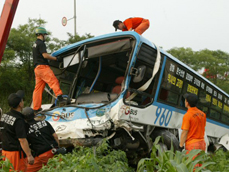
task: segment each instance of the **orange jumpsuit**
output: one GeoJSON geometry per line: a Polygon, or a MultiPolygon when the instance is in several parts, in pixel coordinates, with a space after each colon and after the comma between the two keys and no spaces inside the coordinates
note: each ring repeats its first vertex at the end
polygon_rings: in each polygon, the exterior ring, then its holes
{"type": "Polygon", "coordinates": [[[148,29],[150,24],[148,19],[144,19],[139,17],[133,17],[135,18],[131,18],[127,19],[123,22],[126,27],[126,28],[121,31],[127,31],[132,28],[133,30],[134,28],[134,31],[141,35],[148,29]]]}
{"type": "MultiPolygon", "coordinates": [[[[200,149],[204,151],[205,151],[206,147],[206,143],[205,142],[204,137],[206,122],[206,114],[197,108],[195,107],[191,107],[184,116],[183,119],[183,121],[181,129],[184,130],[188,130],[188,133],[187,138],[185,142],[185,148],[187,151],[188,154],[190,150],[195,149],[200,149]]],[[[199,164],[197,164],[197,166],[202,166],[199,164]]],[[[196,157],[195,155],[194,159],[196,157]]]]}
{"type": "Polygon", "coordinates": [[[42,95],[44,88],[46,84],[46,82],[49,86],[54,92],[56,96],[61,95],[63,94],[60,88],[58,79],[56,77],[53,72],[48,65],[39,65],[34,69],[36,82],[35,88],[33,94],[33,109],[35,110],[39,110],[37,109],[41,108],[42,99],[42,95]]]}
{"type": "Polygon", "coordinates": [[[8,151],[2,150],[2,156],[4,156],[3,160],[5,161],[5,159],[8,159],[13,166],[14,168],[14,170],[11,169],[10,171],[15,171],[13,170],[20,171],[24,171],[22,172],[26,171],[27,165],[27,158],[25,158],[22,151],[21,152],[21,159],[20,156],[20,152],[18,151],[8,151]]]}
{"type": "Polygon", "coordinates": [[[25,172],[34,172],[38,171],[43,167],[41,166],[47,165],[48,160],[54,156],[54,154],[50,151],[52,150],[50,150],[46,152],[36,157],[35,156],[34,164],[32,165],[28,164],[27,169],[27,171],[25,172]]]}

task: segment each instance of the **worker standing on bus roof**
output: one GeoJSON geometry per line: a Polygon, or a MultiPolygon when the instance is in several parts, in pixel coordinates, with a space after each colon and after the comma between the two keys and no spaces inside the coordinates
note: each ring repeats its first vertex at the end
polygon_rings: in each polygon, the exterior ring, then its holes
{"type": "Polygon", "coordinates": [[[33,108],[35,111],[35,113],[41,110],[42,99],[42,95],[44,88],[46,84],[47,83],[52,90],[53,90],[59,101],[59,105],[62,106],[66,104],[67,100],[63,99],[63,94],[61,88],[60,90],[59,82],[53,72],[50,68],[49,65],[48,60],[60,61],[62,60],[58,58],[50,55],[47,52],[45,43],[46,37],[48,34],[45,28],[41,27],[38,27],[35,31],[37,38],[37,39],[33,46],[33,61],[35,69],[34,68],[35,75],[35,79],[36,83],[35,88],[33,94],[33,108]]]}
{"type": "Polygon", "coordinates": [[[198,100],[198,99],[197,95],[191,93],[187,93],[184,95],[185,101],[185,107],[189,108],[188,109],[187,113],[184,115],[181,129],[183,130],[181,134],[180,143],[180,147],[183,147],[185,142],[185,151],[186,149],[188,154],[190,150],[195,149],[200,149],[204,151],[205,151],[206,147],[206,143],[205,142],[204,137],[206,122],[206,114],[200,110],[196,107],[198,100]]]}
{"type": "Polygon", "coordinates": [[[146,19],[138,17],[132,17],[134,18],[129,18],[127,19],[123,22],[119,20],[115,20],[113,23],[114,28],[115,26],[115,31],[117,31],[117,29],[124,31],[130,31],[134,30],[136,32],[141,35],[148,29],[150,24],[148,19],[146,19]]]}

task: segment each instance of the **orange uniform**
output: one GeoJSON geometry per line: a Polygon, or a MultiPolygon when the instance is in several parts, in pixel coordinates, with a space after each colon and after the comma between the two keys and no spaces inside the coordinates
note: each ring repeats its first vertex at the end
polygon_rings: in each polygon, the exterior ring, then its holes
{"type": "Polygon", "coordinates": [[[47,165],[48,160],[54,156],[54,155],[51,151],[51,150],[48,151],[36,157],[35,158],[34,164],[32,165],[28,164],[27,169],[27,171],[25,172],[32,172],[39,171],[42,167],[43,166],[47,165]]]}
{"type": "Polygon", "coordinates": [[[36,82],[35,89],[33,93],[33,107],[36,111],[37,110],[40,108],[41,108],[42,98],[42,94],[46,84],[46,82],[49,86],[54,92],[56,96],[61,95],[63,94],[61,89],[60,88],[58,79],[56,77],[51,69],[48,65],[39,65],[34,69],[36,82]]]}
{"type": "MultiPolygon", "coordinates": [[[[184,130],[188,130],[188,133],[187,138],[185,144],[185,148],[187,151],[187,155],[191,150],[196,149],[200,149],[204,151],[205,151],[206,147],[206,143],[205,142],[204,137],[206,122],[206,114],[197,108],[195,107],[191,107],[191,109],[190,107],[185,115],[184,115],[181,129],[184,130]]],[[[200,164],[198,164],[194,167],[198,167],[203,166],[200,164]]],[[[195,159],[197,155],[193,157],[193,161],[195,159]]]]}
{"type": "Polygon", "coordinates": [[[149,20],[138,17],[133,17],[135,18],[131,18],[127,19],[123,22],[126,27],[126,28],[121,31],[127,31],[132,28],[133,30],[134,28],[135,32],[139,33],[141,36],[143,32],[148,29],[150,24],[149,25],[149,20]]]}
{"type": "Polygon", "coordinates": [[[195,107],[191,107],[184,116],[183,121],[181,128],[183,130],[188,130],[188,133],[187,138],[185,142],[185,146],[186,150],[196,149],[200,149],[205,150],[205,146],[204,135],[206,123],[206,114],[197,108],[195,107]]]}
{"type": "Polygon", "coordinates": [[[21,151],[22,152],[16,151],[8,151],[2,150],[2,156],[4,156],[3,159],[5,162],[5,159],[8,159],[13,166],[14,168],[14,170],[10,169],[9,171],[24,171],[22,172],[26,171],[27,165],[27,160],[24,156],[23,152],[21,151]]]}
{"type": "Polygon", "coordinates": [[[206,114],[197,108],[195,107],[191,107],[184,116],[183,119],[183,121],[181,129],[184,130],[188,130],[188,133],[187,138],[185,144],[185,146],[189,145],[189,144],[201,141],[204,141],[204,137],[206,122],[206,114]]]}

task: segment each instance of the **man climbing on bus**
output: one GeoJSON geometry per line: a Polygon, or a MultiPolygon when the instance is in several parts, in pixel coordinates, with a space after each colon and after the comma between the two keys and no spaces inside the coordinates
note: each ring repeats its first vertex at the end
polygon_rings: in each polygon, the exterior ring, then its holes
{"type": "Polygon", "coordinates": [[[33,94],[33,108],[35,112],[35,113],[41,110],[42,99],[42,95],[44,88],[46,84],[47,83],[52,90],[53,90],[59,101],[59,106],[63,106],[63,105],[67,104],[67,100],[63,99],[62,95],[63,95],[61,88],[60,90],[59,82],[53,72],[50,68],[49,65],[48,60],[61,61],[58,57],[54,57],[47,53],[46,47],[45,43],[46,37],[48,34],[45,28],[41,27],[38,27],[35,31],[37,38],[33,46],[33,59],[36,84],[35,87],[33,94]]]}
{"type": "Polygon", "coordinates": [[[197,95],[191,93],[187,93],[184,95],[185,101],[185,107],[189,108],[188,109],[187,113],[184,115],[181,129],[183,130],[181,134],[180,143],[180,147],[183,147],[185,142],[185,151],[186,149],[188,154],[192,149],[200,149],[204,151],[205,151],[206,147],[206,143],[205,142],[204,137],[206,122],[206,114],[200,110],[196,107],[198,100],[198,99],[197,95]]]}
{"type": "Polygon", "coordinates": [[[136,32],[141,35],[148,29],[150,24],[148,19],[146,19],[138,17],[132,17],[134,18],[129,18],[127,19],[123,22],[119,20],[115,20],[113,23],[114,28],[115,26],[115,31],[117,31],[117,29],[124,31],[130,31],[134,30],[136,32]]]}

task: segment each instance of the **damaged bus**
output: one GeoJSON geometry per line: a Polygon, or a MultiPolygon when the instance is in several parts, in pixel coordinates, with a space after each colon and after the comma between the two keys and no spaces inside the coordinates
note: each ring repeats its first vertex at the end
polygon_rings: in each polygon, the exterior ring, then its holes
{"type": "Polygon", "coordinates": [[[44,110],[38,115],[44,115],[54,128],[59,138],[61,145],[66,146],[74,145],[91,146],[96,144],[104,138],[108,139],[112,148],[124,150],[127,154],[130,161],[137,162],[139,158],[147,156],[151,150],[153,140],[158,136],[162,136],[161,146],[165,149],[170,149],[171,141],[176,151],[179,149],[179,137],[183,116],[187,110],[184,105],[183,93],[189,92],[198,95],[199,99],[198,107],[207,114],[206,135],[205,139],[209,149],[217,148],[221,146],[229,150],[228,140],[229,142],[229,95],[192,69],[135,32],[128,31],[108,34],[81,41],[67,46],[56,51],[52,55],[62,58],[62,64],[52,60],[49,64],[59,80],[61,88],[70,103],[62,107],[58,106],[54,95],[51,103],[41,106],[44,110]]]}

